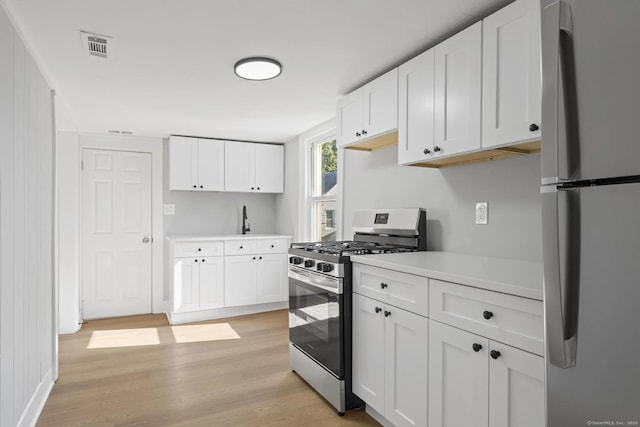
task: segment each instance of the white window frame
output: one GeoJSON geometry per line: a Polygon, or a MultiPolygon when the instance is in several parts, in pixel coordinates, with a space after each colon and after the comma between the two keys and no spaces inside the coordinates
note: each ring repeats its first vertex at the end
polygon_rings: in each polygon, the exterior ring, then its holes
{"type": "Polygon", "coordinates": [[[309,190],[310,220],[310,240],[317,241],[321,241],[323,237],[316,234],[319,227],[318,221],[323,220],[319,217],[318,206],[319,203],[327,201],[336,201],[336,209],[334,215],[334,230],[336,233],[336,241],[337,239],[337,230],[335,226],[337,222],[337,216],[338,184],[336,181],[336,193],[329,195],[320,195],[322,190],[322,180],[318,179],[321,175],[318,170],[322,167],[322,156],[319,152],[319,146],[336,140],[335,131],[326,138],[320,138],[312,140],[308,147],[309,151],[309,180],[310,186],[309,190]]]}
{"type": "MultiPolygon", "coordinates": [[[[299,196],[298,229],[298,236],[300,241],[311,241],[315,234],[312,216],[314,213],[314,201],[312,197],[312,161],[311,152],[313,144],[321,142],[325,142],[336,139],[336,126],[335,117],[325,122],[300,135],[299,140],[299,185],[298,192],[299,196]]],[[[334,217],[336,233],[336,240],[342,240],[342,213],[343,153],[343,149],[338,148],[337,182],[336,203],[336,212],[334,217]]]]}

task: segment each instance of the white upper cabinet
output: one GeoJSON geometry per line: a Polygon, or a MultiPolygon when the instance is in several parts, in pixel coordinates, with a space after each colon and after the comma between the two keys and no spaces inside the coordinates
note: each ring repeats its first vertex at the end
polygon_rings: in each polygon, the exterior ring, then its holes
{"type": "Polygon", "coordinates": [[[391,132],[397,128],[398,98],[398,69],[396,68],[383,75],[339,100],[337,104],[337,147],[344,147],[365,140],[391,132]]]}
{"type": "Polygon", "coordinates": [[[476,150],[480,149],[481,123],[481,78],[482,46],[482,22],[479,22],[448,39],[435,47],[435,138],[433,150],[436,156],[443,156],[476,150]]]}
{"type": "Polygon", "coordinates": [[[284,146],[277,145],[226,141],[225,149],[225,191],[246,192],[279,193],[284,192],[284,146]]]}
{"type": "Polygon", "coordinates": [[[483,20],[483,99],[482,148],[540,140],[541,96],[540,34],[540,9],[539,2],[534,0],[518,0],[483,20]]]}
{"type": "Polygon", "coordinates": [[[406,164],[425,160],[433,156],[434,136],[434,57],[435,49],[430,49],[400,66],[399,70],[398,115],[398,164],[406,164]]]}
{"type": "Polygon", "coordinates": [[[224,176],[225,172],[224,155],[224,141],[175,136],[171,136],[169,140],[169,190],[211,191],[224,191],[224,176]]]}

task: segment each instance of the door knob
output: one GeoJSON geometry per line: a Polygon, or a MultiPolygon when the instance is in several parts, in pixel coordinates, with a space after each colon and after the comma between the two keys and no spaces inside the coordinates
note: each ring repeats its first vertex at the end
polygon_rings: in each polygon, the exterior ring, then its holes
{"type": "Polygon", "coordinates": [[[143,237],[142,239],[142,243],[146,243],[144,244],[150,243],[150,238],[148,237],[143,237]]]}

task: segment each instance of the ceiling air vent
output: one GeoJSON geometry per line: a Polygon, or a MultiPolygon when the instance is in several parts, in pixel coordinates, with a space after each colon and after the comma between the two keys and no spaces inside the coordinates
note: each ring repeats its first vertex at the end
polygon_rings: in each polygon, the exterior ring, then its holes
{"type": "Polygon", "coordinates": [[[112,47],[113,38],[109,36],[102,35],[90,33],[81,30],[81,35],[83,43],[83,50],[88,53],[89,56],[92,57],[107,59],[109,54],[111,53],[112,47]]]}

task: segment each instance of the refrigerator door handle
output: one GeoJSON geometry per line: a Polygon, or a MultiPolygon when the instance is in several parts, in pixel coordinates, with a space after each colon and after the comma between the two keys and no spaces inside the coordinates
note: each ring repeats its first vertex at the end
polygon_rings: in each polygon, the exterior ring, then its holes
{"type": "Polygon", "coordinates": [[[542,185],[561,183],[570,179],[570,168],[568,131],[574,129],[568,121],[575,120],[575,110],[572,99],[573,97],[570,86],[576,84],[572,74],[572,24],[569,4],[559,0],[542,9],[541,16],[542,101],[541,157],[542,185]]]}
{"type": "Polygon", "coordinates": [[[568,224],[562,222],[570,216],[565,212],[560,212],[567,203],[561,204],[559,198],[565,193],[560,191],[554,186],[542,186],[541,191],[542,227],[544,294],[545,339],[547,344],[549,362],[553,365],[562,368],[568,368],[576,364],[576,332],[571,311],[575,302],[570,298],[577,298],[576,293],[563,280],[563,274],[571,267],[562,265],[563,261],[569,264],[570,256],[562,251],[561,236],[568,236],[568,224]]]}

